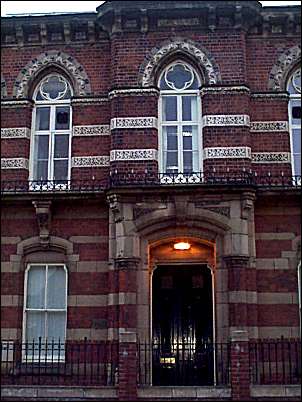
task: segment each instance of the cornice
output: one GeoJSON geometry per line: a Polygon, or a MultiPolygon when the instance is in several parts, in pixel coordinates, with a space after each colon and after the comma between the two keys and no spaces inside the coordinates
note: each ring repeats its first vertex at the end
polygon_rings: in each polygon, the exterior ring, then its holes
{"type": "Polygon", "coordinates": [[[75,14],[61,14],[32,16],[30,15],[26,16],[10,17],[2,18],[1,28],[2,32],[2,47],[29,46],[33,46],[67,44],[88,43],[95,42],[99,39],[109,37],[106,33],[101,31],[99,26],[96,22],[96,13],[79,13],[75,14]]]}

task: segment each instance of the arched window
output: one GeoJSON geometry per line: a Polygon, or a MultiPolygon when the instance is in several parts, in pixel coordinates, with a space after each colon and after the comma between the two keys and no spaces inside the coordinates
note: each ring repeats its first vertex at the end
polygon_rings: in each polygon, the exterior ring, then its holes
{"type": "MultiPolygon", "coordinates": [[[[64,264],[29,264],[25,276],[24,308],[23,331],[23,340],[30,345],[34,345],[30,351],[33,358],[37,355],[45,354],[64,359],[64,346],[66,329],[67,309],[67,270],[64,264]],[[58,347],[59,342],[62,346],[58,347]],[[60,356],[56,356],[60,353],[60,356]]],[[[27,350],[27,357],[29,356],[27,350]]]]}
{"type": "Polygon", "coordinates": [[[301,174],[301,70],[297,69],[290,77],[288,82],[287,89],[290,95],[289,108],[289,119],[291,150],[292,163],[292,167],[293,175],[300,176],[301,174]]]}
{"type": "Polygon", "coordinates": [[[194,172],[198,172],[202,169],[201,152],[201,109],[199,93],[199,88],[201,84],[197,73],[191,66],[182,61],[176,61],[167,66],[160,76],[159,81],[160,94],[159,109],[159,118],[160,122],[159,129],[159,170],[163,173],[178,173],[191,174],[194,172]]]}
{"type": "Polygon", "coordinates": [[[70,99],[72,94],[70,85],[64,77],[58,74],[50,74],[41,81],[35,90],[33,98],[35,103],[33,114],[33,140],[31,154],[31,168],[30,176],[31,180],[40,181],[44,181],[49,180],[61,183],[69,179],[70,175],[71,112],[70,99]]]}

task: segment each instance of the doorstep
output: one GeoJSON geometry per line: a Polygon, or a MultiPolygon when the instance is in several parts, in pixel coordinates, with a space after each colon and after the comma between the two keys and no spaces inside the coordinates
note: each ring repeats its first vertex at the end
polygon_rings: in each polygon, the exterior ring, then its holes
{"type": "Polygon", "coordinates": [[[251,391],[251,397],[256,398],[274,398],[272,397],[287,398],[295,397],[301,398],[301,389],[300,385],[251,385],[250,389],[251,391]]]}
{"type": "Polygon", "coordinates": [[[142,387],[138,388],[138,398],[140,399],[157,400],[155,399],[166,400],[176,399],[187,400],[196,400],[201,399],[199,400],[211,399],[215,400],[220,399],[231,399],[231,388],[227,387],[210,387],[204,386],[200,387],[196,386],[154,386],[149,386],[147,387],[142,387]]]}

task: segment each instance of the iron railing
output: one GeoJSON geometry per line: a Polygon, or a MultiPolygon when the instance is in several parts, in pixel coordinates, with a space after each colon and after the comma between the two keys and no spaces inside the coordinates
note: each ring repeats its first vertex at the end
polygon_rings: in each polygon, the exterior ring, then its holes
{"type": "Polygon", "coordinates": [[[177,173],[159,173],[145,172],[140,174],[135,172],[119,173],[110,173],[110,186],[112,187],[130,185],[245,185],[266,186],[273,187],[277,186],[282,187],[289,187],[301,185],[301,176],[287,176],[283,174],[277,175],[272,175],[269,173],[266,175],[259,175],[255,172],[241,171],[243,172],[222,172],[211,171],[207,172],[177,173]]]}
{"type": "Polygon", "coordinates": [[[282,339],[280,340],[262,340],[251,342],[249,344],[249,355],[251,375],[251,383],[256,384],[300,384],[301,378],[301,340],[288,340],[282,339]]]}
{"type": "Polygon", "coordinates": [[[16,341],[1,341],[1,378],[2,384],[35,385],[85,385],[89,386],[98,385],[116,385],[118,362],[118,347],[117,343],[111,342],[96,342],[84,340],[84,341],[71,342],[67,341],[65,343],[55,342],[42,342],[41,339],[37,341],[23,343],[16,341]]]}
{"type": "MultiPolygon", "coordinates": [[[[118,383],[118,342],[87,341],[45,342],[37,341],[24,343],[17,341],[1,341],[1,381],[3,385],[20,385],[113,386],[118,383]]],[[[230,385],[231,353],[231,343],[191,342],[179,341],[168,345],[153,341],[150,345],[149,342],[138,343],[138,385],[183,386],[201,386],[230,385]]],[[[301,344],[299,339],[282,340],[258,340],[249,342],[249,353],[250,379],[251,383],[260,385],[271,384],[300,384],[301,378],[301,344]]]]}
{"type": "Polygon", "coordinates": [[[219,173],[213,172],[209,173],[199,172],[186,174],[184,173],[158,173],[146,172],[141,174],[128,172],[129,173],[111,173],[107,180],[100,181],[95,179],[85,180],[75,180],[77,179],[63,181],[49,180],[38,181],[24,180],[5,180],[1,182],[1,193],[20,193],[64,193],[68,192],[83,193],[99,193],[111,188],[115,188],[121,186],[159,186],[200,185],[230,185],[234,186],[241,185],[251,185],[259,187],[270,187],[293,188],[301,186],[301,176],[267,175],[258,175],[246,172],[232,173],[228,172],[224,173],[219,173]]]}
{"type": "Polygon", "coordinates": [[[142,385],[167,386],[171,385],[184,386],[200,386],[223,385],[229,384],[230,364],[230,344],[203,342],[199,343],[179,341],[168,346],[155,342],[149,343],[147,342],[138,344],[139,369],[139,384],[142,385]]]}
{"type": "Polygon", "coordinates": [[[90,179],[92,180],[45,180],[41,181],[25,180],[9,180],[1,182],[1,193],[28,193],[32,192],[36,193],[53,192],[59,193],[64,192],[95,192],[100,192],[104,191],[105,187],[104,183],[96,180],[90,179]]]}

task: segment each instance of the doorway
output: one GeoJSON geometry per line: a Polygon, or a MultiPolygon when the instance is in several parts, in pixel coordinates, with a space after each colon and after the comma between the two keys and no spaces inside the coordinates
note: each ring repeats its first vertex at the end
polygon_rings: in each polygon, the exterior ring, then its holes
{"type": "Polygon", "coordinates": [[[213,292],[211,271],[206,264],[200,265],[183,265],[161,265],[156,268],[153,274],[152,293],[153,306],[152,311],[152,379],[153,385],[213,385],[214,381],[213,319],[213,292]]]}

